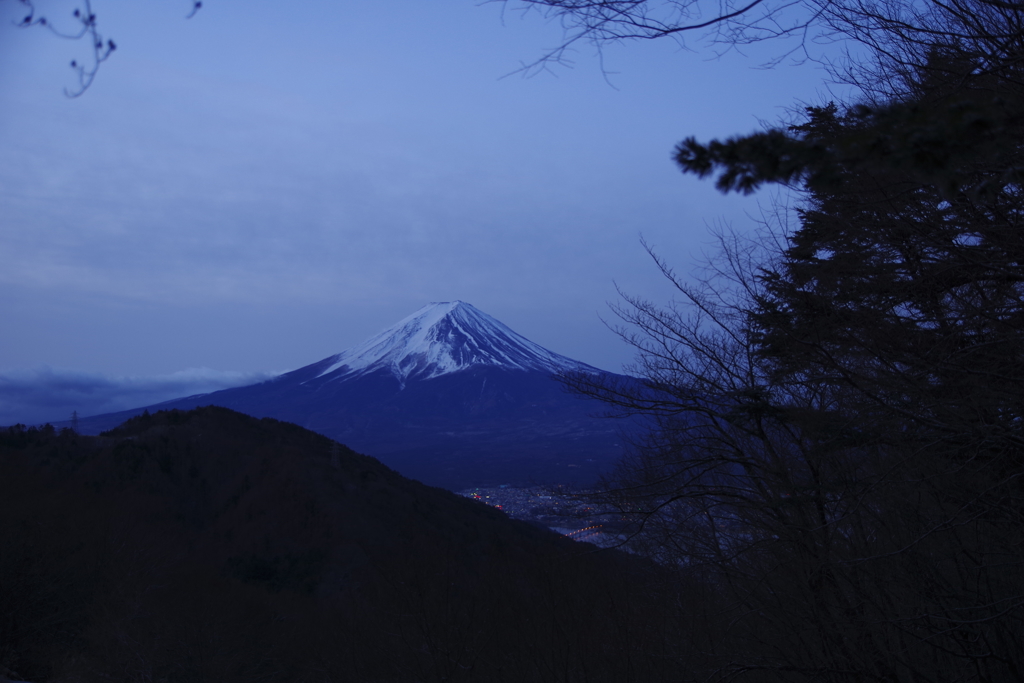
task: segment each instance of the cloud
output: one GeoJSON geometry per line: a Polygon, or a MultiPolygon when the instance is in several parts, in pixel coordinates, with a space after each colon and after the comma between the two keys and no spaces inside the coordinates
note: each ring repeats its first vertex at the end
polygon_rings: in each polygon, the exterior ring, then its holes
{"type": "Polygon", "coordinates": [[[0,371],[0,425],[36,424],[69,420],[73,410],[83,417],[145,406],[177,398],[262,382],[280,373],[218,371],[207,368],[192,368],[165,375],[149,376],[115,376],[40,366],[35,368],[0,371]]]}

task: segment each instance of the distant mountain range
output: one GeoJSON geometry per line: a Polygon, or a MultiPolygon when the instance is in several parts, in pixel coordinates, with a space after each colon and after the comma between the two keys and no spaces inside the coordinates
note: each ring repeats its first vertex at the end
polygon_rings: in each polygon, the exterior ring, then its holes
{"type": "Polygon", "coordinates": [[[188,409],[208,405],[224,406],[256,417],[270,417],[298,424],[375,457],[405,475],[433,485],[455,490],[476,486],[570,483],[588,484],[622,455],[621,422],[595,416],[603,406],[567,392],[557,378],[558,373],[610,374],[541,347],[469,304],[456,301],[429,304],[361,345],[262,383],[173,400],[155,405],[80,419],[79,431],[87,435],[105,431],[146,410],[188,409]]]}

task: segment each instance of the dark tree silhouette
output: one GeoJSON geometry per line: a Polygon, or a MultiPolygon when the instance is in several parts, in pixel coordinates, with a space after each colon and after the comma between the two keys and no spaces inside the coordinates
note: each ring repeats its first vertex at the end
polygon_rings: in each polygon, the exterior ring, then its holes
{"type": "Polygon", "coordinates": [[[924,63],[927,50],[937,44],[985,45],[991,51],[1003,50],[1008,42],[1020,41],[1020,5],[1002,0],[953,0],[946,2],[907,0],[491,0],[514,10],[537,11],[563,27],[562,42],[522,68],[528,71],[569,60],[570,52],[583,43],[600,50],[604,45],[633,40],[673,39],[682,41],[685,36],[704,38],[721,50],[756,42],[784,39],[795,41],[777,59],[796,53],[809,58],[814,42],[848,38],[868,48],[871,57],[868,64],[847,58],[830,64],[834,73],[881,85],[911,75],[924,63]]]}
{"type": "MultiPolygon", "coordinates": [[[[18,0],[26,9],[27,13],[18,24],[22,28],[41,27],[49,29],[54,35],[68,40],[85,41],[90,49],[90,57],[86,64],[74,59],[69,64],[77,76],[78,87],[74,89],[65,88],[65,95],[70,98],[79,97],[91,86],[103,62],[107,60],[118,47],[112,39],[105,39],[98,30],[97,16],[93,10],[91,0],[82,0],[82,5],[72,11],[73,22],[78,25],[73,31],[65,31],[57,27],[53,21],[43,14],[38,13],[34,0],[18,0]]],[[[187,18],[193,17],[202,6],[201,0],[193,0],[192,9],[187,18]]]]}
{"type": "Polygon", "coordinates": [[[598,497],[634,519],[633,544],[704,587],[710,679],[861,681],[1021,680],[1024,663],[1018,635],[1024,627],[1024,413],[1024,265],[1022,173],[1024,166],[1024,81],[1021,70],[1023,5],[979,2],[967,6],[936,4],[930,19],[883,39],[873,62],[849,71],[865,85],[862,102],[809,109],[799,125],[702,145],[691,138],[680,145],[676,157],[685,172],[717,176],[721,190],[749,192],[766,183],[784,183],[803,197],[795,212],[779,207],[778,219],[752,240],[726,236],[706,278],[692,285],[655,258],[684,299],[668,308],[628,296],[619,308],[626,339],[638,349],[638,383],[602,384],[585,377],[569,378],[574,388],[651,419],[653,427],[598,497]]]}

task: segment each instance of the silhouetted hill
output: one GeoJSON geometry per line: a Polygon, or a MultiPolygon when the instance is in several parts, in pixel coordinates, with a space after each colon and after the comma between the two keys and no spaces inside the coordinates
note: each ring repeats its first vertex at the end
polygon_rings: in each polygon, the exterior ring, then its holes
{"type": "Polygon", "coordinates": [[[217,405],[258,417],[271,417],[301,425],[378,458],[404,475],[452,490],[481,486],[565,483],[591,484],[625,453],[619,431],[625,423],[595,416],[604,407],[566,391],[555,375],[561,372],[609,375],[603,371],[546,350],[465,302],[444,302],[429,305],[355,348],[258,384],[173,400],[155,406],[80,419],[78,430],[95,435],[147,410],[190,410],[198,406],[217,405]]]}
{"type": "MultiPolygon", "coordinates": [[[[295,372],[264,383],[166,402],[149,410],[186,410],[214,404],[251,415],[293,422],[375,456],[409,477],[451,490],[503,484],[592,483],[601,471],[608,471],[624,451],[618,431],[623,422],[595,417],[596,404],[567,393],[557,380],[546,374],[481,367],[401,386],[395,378],[380,371],[342,382],[303,380],[295,372]]],[[[81,431],[96,434],[140,413],[141,409],[81,419],[81,431]]]]}
{"type": "Polygon", "coordinates": [[[664,599],[653,587],[659,571],[637,559],[576,543],[507,517],[493,508],[404,478],[377,461],[294,425],[213,407],[140,416],[103,435],[91,438],[64,431],[11,428],[0,435],[0,673],[33,681],[152,680],[269,681],[591,681],[668,680],[681,655],[664,599]]]}

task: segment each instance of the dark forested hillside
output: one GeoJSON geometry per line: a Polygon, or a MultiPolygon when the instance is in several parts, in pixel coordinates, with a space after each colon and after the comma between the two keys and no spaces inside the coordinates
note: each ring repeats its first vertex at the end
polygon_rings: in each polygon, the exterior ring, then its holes
{"type": "Polygon", "coordinates": [[[654,570],[624,555],[602,552],[508,518],[493,508],[405,479],[374,460],[300,427],[267,419],[257,420],[220,407],[144,415],[98,437],[84,437],[67,430],[10,428],[0,435],[0,674],[31,681],[552,681],[672,681],[681,653],[654,570]]]}
{"type": "MultiPolygon", "coordinates": [[[[406,476],[455,491],[475,486],[522,485],[559,482],[591,483],[624,453],[619,431],[630,426],[622,421],[601,419],[602,406],[567,393],[557,379],[548,374],[479,367],[426,380],[409,382],[404,387],[389,373],[377,372],[344,381],[316,378],[316,364],[264,383],[169,401],[148,410],[188,410],[213,404],[258,417],[270,417],[298,424],[370,454],[406,476]]],[[[80,432],[94,435],[143,412],[142,408],[80,419],[80,432]]]]}

